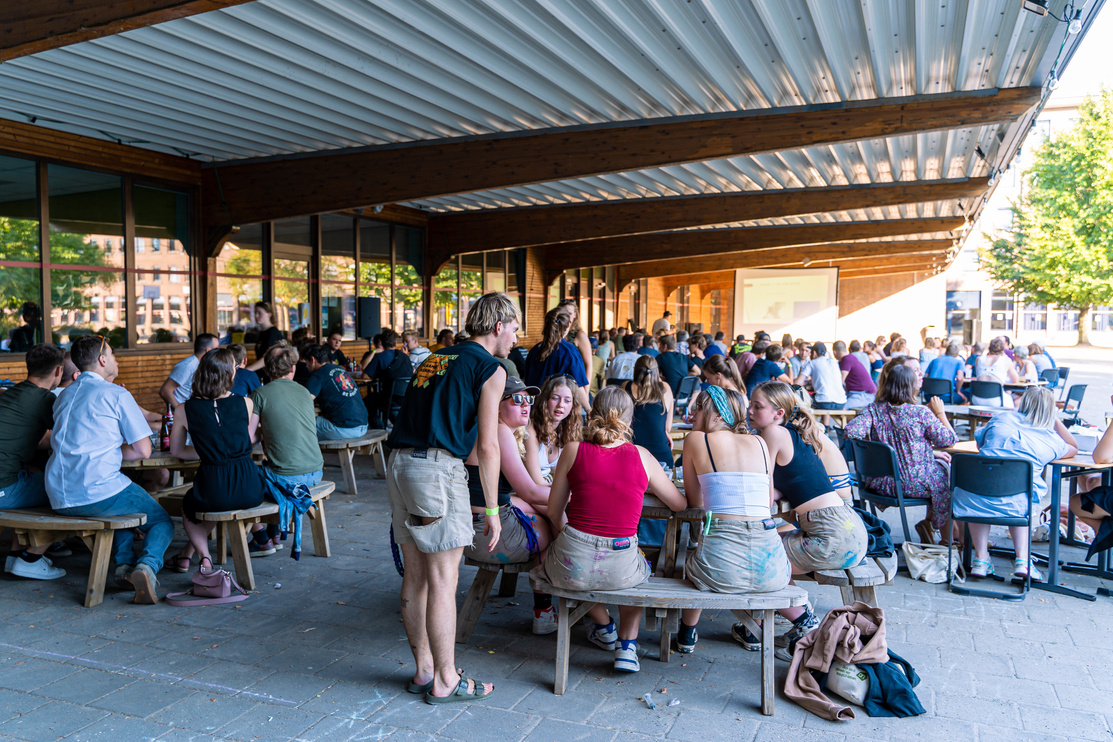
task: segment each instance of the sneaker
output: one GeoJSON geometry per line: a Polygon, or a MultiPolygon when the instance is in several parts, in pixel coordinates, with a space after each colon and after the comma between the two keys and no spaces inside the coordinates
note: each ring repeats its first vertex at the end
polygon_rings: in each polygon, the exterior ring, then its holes
{"type": "MultiPolygon", "coordinates": [[[[793,622],[783,616],[778,611],[774,615],[774,637],[778,636],[782,636],[793,628],[793,622]]],[[[811,608],[811,604],[809,602],[806,607],[811,608]]]]}
{"type": "Polygon", "coordinates": [[[812,630],[818,627],[820,621],[816,615],[810,607],[806,607],[806,611],[793,622],[793,628],[783,636],[774,638],[774,656],[783,661],[790,662],[797,642],[812,630]]]}
{"type": "Polygon", "coordinates": [[[135,595],[133,602],[139,604],[157,604],[158,600],[157,590],[158,580],[150,566],[141,563],[132,570],[129,579],[135,590],[135,595]]]}
{"type": "Polygon", "coordinates": [[[557,631],[558,625],[556,607],[551,605],[547,609],[541,610],[534,610],[534,614],[532,626],[532,633],[536,635],[547,635],[557,631]]]}
{"type": "Polygon", "coordinates": [[[593,622],[589,623],[587,637],[589,642],[607,651],[614,651],[618,640],[616,626],[613,620],[610,623],[604,626],[596,624],[593,622]]]}
{"type": "MultiPolygon", "coordinates": [[[[6,557],[4,571],[10,574],[17,558],[16,554],[6,557]]],[[[47,556],[43,555],[42,560],[46,562],[48,565],[53,566],[53,561],[47,556]]]]}
{"type": "Polygon", "coordinates": [[[72,550],[66,545],[64,541],[56,541],[46,550],[46,555],[55,558],[67,557],[72,555],[72,550]]]}
{"type": "Polygon", "coordinates": [[[983,578],[995,574],[994,568],[991,562],[987,560],[982,560],[975,557],[972,560],[971,568],[969,573],[971,577],[976,577],[983,578]]]}
{"type": "Polygon", "coordinates": [[[271,540],[272,547],[276,550],[281,550],[285,548],[285,546],[282,542],[282,537],[280,533],[271,536],[271,540]]]}
{"type": "Polygon", "coordinates": [[[116,586],[122,589],[129,590],[133,589],[133,585],[130,580],[130,575],[135,566],[128,564],[118,564],[115,569],[113,577],[113,581],[116,586]]]}
{"type": "Polygon", "coordinates": [[[698,641],[698,634],[695,626],[689,626],[682,624],[676,638],[676,648],[679,653],[688,654],[693,653],[698,641]]]}
{"type": "Polygon", "coordinates": [[[1035,565],[1029,561],[1018,559],[1014,559],[1014,576],[1022,579],[1026,577],[1030,576],[1032,581],[1042,581],[1042,575],[1035,565]]]}
{"type": "Polygon", "coordinates": [[[731,629],[731,635],[734,640],[741,644],[745,650],[753,652],[761,650],[761,639],[751,633],[744,623],[735,623],[731,629]]]}
{"type": "Polygon", "coordinates": [[[254,540],[249,541],[248,546],[248,551],[251,558],[268,556],[277,553],[273,543],[268,539],[265,543],[260,544],[254,540]]]}
{"type": "Polygon", "coordinates": [[[640,664],[637,651],[637,645],[636,640],[620,640],[615,650],[614,670],[626,673],[635,673],[640,671],[640,664]]]}
{"type": "Polygon", "coordinates": [[[9,571],[14,575],[25,578],[43,580],[52,580],[65,576],[66,572],[62,569],[53,566],[49,559],[42,557],[32,563],[18,557],[12,557],[14,563],[9,571]]]}

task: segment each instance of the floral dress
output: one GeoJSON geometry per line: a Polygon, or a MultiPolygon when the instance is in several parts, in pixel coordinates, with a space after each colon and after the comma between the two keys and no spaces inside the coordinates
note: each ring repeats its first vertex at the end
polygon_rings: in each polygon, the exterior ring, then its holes
{"type": "MultiPolygon", "coordinates": [[[[940,421],[926,406],[910,404],[894,406],[887,403],[872,403],[865,408],[846,425],[846,434],[849,438],[882,442],[892,447],[896,452],[904,496],[914,498],[929,498],[928,515],[933,525],[942,532],[946,527],[950,506],[949,474],[945,466],[934,457],[933,449],[953,446],[956,440],[955,432],[940,421]]],[[[867,486],[886,496],[895,496],[893,478],[886,478],[867,479],[867,486]]]]}

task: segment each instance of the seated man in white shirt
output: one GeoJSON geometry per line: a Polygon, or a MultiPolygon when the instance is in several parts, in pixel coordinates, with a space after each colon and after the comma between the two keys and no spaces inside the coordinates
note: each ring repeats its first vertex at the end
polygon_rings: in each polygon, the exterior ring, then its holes
{"type": "Polygon", "coordinates": [[[176,364],[168,377],[159,390],[159,395],[165,402],[173,407],[183,403],[191,397],[193,377],[201,359],[209,350],[219,347],[219,340],[215,335],[207,333],[198,334],[194,341],[194,353],[176,364]]]}
{"type": "Polygon", "coordinates": [[[637,352],[641,337],[636,334],[626,334],[621,337],[624,352],[618,354],[612,359],[607,376],[608,379],[627,380],[632,380],[634,367],[640,356],[637,352]]]}
{"type": "MultiPolygon", "coordinates": [[[[812,345],[811,358],[802,368],[795,381],[801,385],[810,380],[814,393],[813,409],[821,410],[844,409],[847,399],[840,368],[835,360],[829,355],[825,343],[817,342],[812,345]]],[[[824,425],[830,425],[830,415],[824,415],[822,421],[824,425]]]]}
{"type": "Polygon", "coordinates": [[[70,356],[81,374],[58,398],[54,406],[53,451],[46,468],[46,489],[52,508],[62,514],[76,516],[100,516],[145,513],[146,523],[138,528],[146,534],[138,556],[134,550],[134,536],[132,528],[114,531],[115,583],[121,587],[135,589],[135,603],[158,603],[156,573],[162,568],[164,554],[172,540],[174,530],[169,515],[144,490],[120,472],[121,461],[148,459],[151,453],[150,428],[140,408],[127,390],[108,381],[118,373],[117,361],[105,338],[98,336],[84,336],[74,341],[70,356]]]}
{"type": "Polygon", "coordinates": [[[402,333],[403,349],[409,357],[412,366],[414,370],[427,358],[431,355],[431,351],[420,345],[420,338],[417,332],[409,330],[402,333]]]}

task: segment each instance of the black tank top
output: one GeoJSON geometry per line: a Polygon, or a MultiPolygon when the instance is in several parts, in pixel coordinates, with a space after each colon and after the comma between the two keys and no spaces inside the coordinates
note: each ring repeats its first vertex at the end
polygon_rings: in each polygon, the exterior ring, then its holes
{"type": "Polygon", "coordinates": [[[787,466],[775,463],[773,475],[774,486],[789,502],[792,507],[796,508],[813,499],[834,491],[825,469],[818,455],[802,438],[797,430],[792,425],[783,425],[793,440],[793,458],[787,466]]]}
{"type": "MultiPolygon", "coordinates": [[[[468,485],[471,507],[486,507],[480,478],[479,467],[472,465],[465,465],[468,475],[468,485]]],[[[502,506],[510,503],[510,495],[514,493],[512,487],[502,472],[500,470],[498,481],[498,506],[502,506]]]]}

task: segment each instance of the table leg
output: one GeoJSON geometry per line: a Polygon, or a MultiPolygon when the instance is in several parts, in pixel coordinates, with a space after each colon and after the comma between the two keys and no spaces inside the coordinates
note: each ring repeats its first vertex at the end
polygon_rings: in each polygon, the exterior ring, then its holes
{"type": "Polygon", "coordinates": [[[113,543],[114,534],[112,530],[106,530],[98,531],[93,537],[92,557],[86,591],[85,607],[92,607],[102,604],[113,543]]]}
{"type": "Polygon", "coordinates": [[[1058,585],[1059,573],[1059,547],[1060,543],[1059,524],[1059,515],[1061,499],[1061,489],[1063,465],[1052,463],[1051,488],[1051,515],[1049,533],[1048,572],[1045,582],[1032,581],[1030,588],[1096,602],[1096,596],[1058,585]]]}
{"type": "Polygon", "coordinates": [[[762,625],[761,660],[761,714],[768,716],[773,716],[775,697],[773,635],[774,617],[774,610],[764,610],[762,625]]]}
{"type": "Polygon", "coordinates": [[[558,622],[554,692],[555,695],[563,695],[565,691],[568,673],[570,642],[570,621],[568,600],[554,595],[557,602],[558,622]]]}

